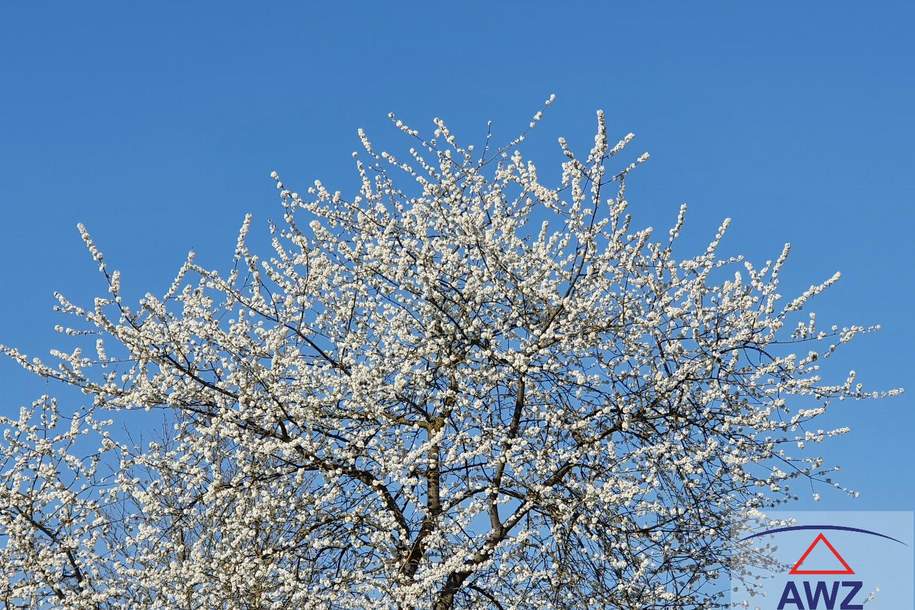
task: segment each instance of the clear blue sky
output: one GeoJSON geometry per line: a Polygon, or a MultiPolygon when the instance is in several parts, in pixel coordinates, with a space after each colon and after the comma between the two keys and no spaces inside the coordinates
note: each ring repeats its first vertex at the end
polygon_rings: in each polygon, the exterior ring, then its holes
{"type": "MultiPolygon", "coordinates": [[[[837,403],[835,421],[852,425],[853,434],[832,444],[827,457],[845,466],[840,480],[863,493],[857,501],[827,492],[817,509],[915,509],[913,415],[915,212],[915,4],[887,2],[732,2],[574,2],[400,3],[170,3],[5,3],[0,10],[0,266],[0,341],[43,355],[55,341],[51,292],[57,289],[80,301],[104,290],[73,226],[85,222],[113,265],[123,271],[126,292],[164,291],[188,249],[195,248],[203,263],[219,267],[229,261],[243,212],[254,211],[257,231],[280,210],[268,172],[277,168],[291,186],[321,180],[350,193],[355,185],[349,153],[357,146],[355,128],[363,126],[379,141],[398,142],[384,115],[392,109],[420,128],[441,115],[469,139],[480,137],[489,118],[503,139],[516,134],[550,91],[559,99],[530,141],[535,156],[559,164],[554,138],[561,133],[581,147],[589,146],[596,108],[606,108],[611,131],[637,133],[635,151],[650,150],[653,159],[635,176],[631,199],[638,224],[668,227],[682,201],[690,203],[684,254],[699,249],[725,215],[735,220],[724,249],[761,261],[776,256],[784,240],[795,246],[785,287],[799,290],[839,269],[845,277],[817,306],[821,323],[882,323],[884,332],[860,339],[836,365],[857,369],[861,380],[876,388],[905,385],[911,393],[889,402],[837,403]]],[[[1,361],[2,412],[10,413],[49,387],[1,361]]]]}

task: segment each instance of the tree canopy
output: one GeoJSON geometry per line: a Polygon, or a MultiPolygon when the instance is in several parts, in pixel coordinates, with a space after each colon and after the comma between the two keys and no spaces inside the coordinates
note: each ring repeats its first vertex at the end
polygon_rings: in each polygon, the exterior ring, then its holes
{"type": "Polygon", "coordinates": [[[378,150],[360,129],[357,193],[349,198],[317,181],[299,195],[274,173],[284,221],[269,227],[273,251],[262,258],[247,245],[252,218],[245,217],[230,270],[208,269],[190,254],[167,292],[129,304],[121,296],[120,280],[84,227],[79,230],[108,290],[88,306],[58,296],[58,310],[74,321],[58,327],[68,345],[41,361],[8,347],[3,351],[31,372],[81,389],[87,403],[64,408],[48,395],[8,419],[0,451],[0,605],[6,608],[135,609],[427,608],[572,609],[710,608],[722,603],[734,517],[761,511],[792,497],[792,481],[826,482],[832,469],[804,448],[848,429],[819,429],[813,424],[834,399],[869,398],[851,371],[843,381],[827,383],[819,370],[838,347],[872,327],[819,328],[808,302],[838,280],[838,274],[787,300],[779,292],[779,276],[790,248],[761,264],[717,254],[730,221],[720,224],[705,250],[693,256],[674,255],[686,206],[665,233],[636,227],[629,212],[626,182],[648,155],[627,156],[632,133],[612,144],[601,112],[592,147],[582,156],[561,138],[562,174],[556,186],[542,183],[536,167],[521,154],[528,132],[498,148],[489,134],[479,148],[461,143],[441,119],[427,137],[392,115],[392,122],[410,144],[403,157],[378,150]],[[163,426],[140,441],[116,431],[125,414],[140,409],[160,411],[163,426]]]}

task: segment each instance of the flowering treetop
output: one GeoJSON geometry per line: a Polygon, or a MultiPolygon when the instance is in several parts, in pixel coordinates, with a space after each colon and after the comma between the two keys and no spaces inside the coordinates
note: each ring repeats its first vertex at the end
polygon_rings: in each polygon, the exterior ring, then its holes
{"type": "Polygon", "coordinates": [[[716,253],[730,221],[721,224],[703,253],[682,259],[673,254],[686,206],[666,234],[632,227],[625,182],[647,155],[619,162],[633,134],[612,145],[600,112],[591,151],[581,157],[561,138],[562,176],[557,186],[546,185],[520,151],[526,134],[502,147],[463,145],[440,119],[428,139],[392,115],[392,122],[413,144],[402,158],[377,150],[360,129],[363,152],[354,154],[360,189],[351,199],[317,181],[300,196],[273,174],[283,207],[283,224],[269,226],[274,251],[263,259],[246,244],[252,217],[245,217],[228,274],[204,267],[190,254],[167,292],[129,306],[121,297],[120,280],[83,226],[81,236],[107,284],[108,294],[85,308],[57,294],[58,309],[76,321],[60,328],[78,347],[51,353],[56,362],[31,359],[11,347],[2,350],[29,371],[82,389],[90,404],[63,410],[47,395],[5,423],[0,496],[0,604],[7,608],[435,608],[707,608],[721,602],[719,579],[727,567],[728,537],[734,514],[757,511],[791,498],[791,480],[825,481],[831,469],[799,448],[847,430],[812,426],[833,399],[868,397],[851,372],[841,384],[824,383],[819,368],[839,346],[871,328],[819,328],[807,304],[839,278],[838,274],[787,301],[779,292],[779,274],[789,250],[760,266],[716,253]],[[111,433],[112,421],[134,409],[159,410],[166,425],[148,444],[111,433]]]}

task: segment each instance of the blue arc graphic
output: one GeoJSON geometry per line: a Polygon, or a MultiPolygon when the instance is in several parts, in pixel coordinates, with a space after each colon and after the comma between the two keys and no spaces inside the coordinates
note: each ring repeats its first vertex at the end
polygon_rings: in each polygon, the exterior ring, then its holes
{"type": "Polygon", "coordinates": [[[802,526],[791,526],[772,529],[752,534],[741,539],[742,541],[765,535],[792,531],[809,530],[826,530],[843,531],[866,534],[890,540],[908,547],[907,544],[897,539],[887,535],[864,529],[846,526],[824,525],[804,525],[802,526]]]}

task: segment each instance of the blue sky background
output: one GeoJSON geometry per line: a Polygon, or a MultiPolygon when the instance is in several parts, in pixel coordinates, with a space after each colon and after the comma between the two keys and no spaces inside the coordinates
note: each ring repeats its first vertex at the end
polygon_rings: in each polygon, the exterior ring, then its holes
{"type": "MultiPolygon", "coordinates": [[[[490,118],[500,141],[517,134],[551,91],[559,98],[530,141],[529,151],[554,172],[561,159],[554,140],[561,133],[581,150],[590,147],[596,108],[605,108],[613,134],[637,133],[632,152],[651,151],[652,159],[633,179],[630,199],[637,224],[668,228],[681,201],[690,203],[682,255],[702,249],[723,216],[735,219],[723,251],[760,261],[775,257],[786,240],[794,246],[783,293],[792,294],[840,269],[845,277],[816,306],[821,324],[882,323],[884,332],[859,339],[835,362],[837,378],[853,367],[872,388],[907,386],[910,394],[894,400],[837,404],[833,421],[852,426],[853,434],[832,443],[825,455],[843,466],[840,481],[862,492],[857,501],[824,489],[818,509],[913,509],[913,416],[915,326],[912,322],[915,200],[915,4],[887,2],[493,3],[224,3],[30,2],[0,7],[0,341],[41,355],[57,343],[51,293],[56,289],[83,303],[104,290],[73,226],[84,221],[115,268],[122,269],[126,293],[164,292],[189,248],[208,266],[228,265],[243,213],[253,211],[260,236],[268,218],[281,216],[269,170],[278,169],[287,183],[300,188],[317,178],[348,193],[357,186],[349,153],[357,147],[355,128],[364,126],[379,143],[401,143],[385,117],[392,110],[420,129],[440,115],[466,140],[479,141],[490,118]]],[[[2,413],[11,413],[43,391],[56,389],[1,361],[2,413]]]]}

